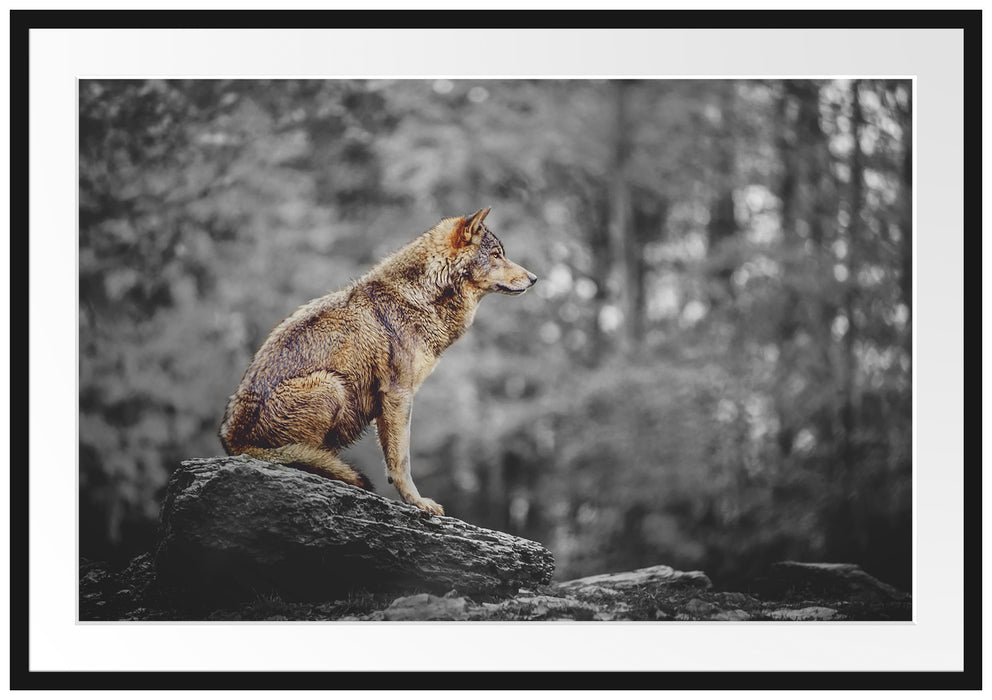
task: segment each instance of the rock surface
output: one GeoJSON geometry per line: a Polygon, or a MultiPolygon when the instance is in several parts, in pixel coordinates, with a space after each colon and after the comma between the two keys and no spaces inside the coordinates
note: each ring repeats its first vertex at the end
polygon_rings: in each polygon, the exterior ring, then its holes
{"type": "Polygon", "coordinates": [[[554,564],[551,553],[540,544],[449,518],[429,518],[413,507],[333,481],[243,457],[186,461],[171,479],[162,512],[157,551],[134,558],[122,571],[110,571],[102,563],[82,562],[80,569],[80,620],[445,621],[715,621],[719,622],[774,621],[783,623],[912,619],[912,596],[878,580],[852,563],[779,562],[740,592],[715,590],[709,577],[701,571],[680,571],[664,565],[552,583],[554,564]]]}
{"type": "Polygon", "coordinates": [[[291,600],[323,600],[355,590],[400,592],[414,590],[442,593],[453,588],[470,595],[510,595],[523,586],[540,586],[550,582],[555,566],[551,553],[541,544],[446,517],[428,517],[417,508],[339,482],[245,457],[228,457],[186,461],[171,477],[162,510],[155,566],[158,583],[183,594],[221,601],[253,599],[259,595],[276,594],[291,600]]]}
{"type": "Polygon", "coordinates": [[[770,570],[768,578],[762,582],[774,592],[784,589],[816,596],[843,595],[846,599],[867,602],[903,601],[908,599],[908,595],[870,575],[855,564],[843,563],[818,563],[787,561],[774,564],[770,570]]]}
{"type": "Polygon", "coordinates": [[[251,601],[204,606],[187,599],[175,599],[154,585],[154,569],[150,555],[141,555],[121,572],[112,573],[93,563],[85,564],[82,571],[80,611],[82,620],[249,620],[278,622],[291,620],[376,621],[647,621],[658,622],[709,621],[722,622],[773,621],[782,623],[893,620],[911,620],[911,599],[904,593],[896,600],[858,600],[856,591],[835,591],[830,597],[791,594],[776,598],[713,590],[708,578],[698,572],[680,572],[664,565],[628,572],[620,576],[592,577],[520,590],[512,595],[479,599],[454,589],[442,595],[416,590],[403,595],[355,591],[345,597],[306,602],[284,600],[279,596],[259,596],[251,601]]]}
{"type": "Polygon", "coordinates": [[[665,565],[660,565],[626,572],[590,576],[558,584],[559,589],[566,591],[584,591],[588,593],[598,591],[611,591],[620,592],[647,588],[670,587],[674,589],[696,588],[709,589],[712,585],[708,577],[701,571],[682,572],[665,565]]]}

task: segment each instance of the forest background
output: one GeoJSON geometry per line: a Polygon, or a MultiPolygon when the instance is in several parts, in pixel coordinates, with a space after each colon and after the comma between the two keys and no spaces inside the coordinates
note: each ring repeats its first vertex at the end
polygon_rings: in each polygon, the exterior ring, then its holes
{"type": "MultiPolygon", "coordinates": [[[[453,516],[541,541],[554,552],[559,579],[662,563],[707,572],[719,586],[738,587],[778,559],[849,561],[908,591],[912,585],[912,93],[907,80],[437,80],[83,80],[79,87],[79,479],[81,557],[121,562],[152,545],[165,481],[183,458],[221,454],[216,432],[227,399],[267,332],[301,303],[341,286],[444,217],[493,207],[488,222],[513,258],[541,278],[524,297],[484,299],[472,330],[449,350],[417,396],[413,418],[412,461],[416,484],[453,516]]],[[[373,429],[346,455],[390,495],[373,429]]]]}

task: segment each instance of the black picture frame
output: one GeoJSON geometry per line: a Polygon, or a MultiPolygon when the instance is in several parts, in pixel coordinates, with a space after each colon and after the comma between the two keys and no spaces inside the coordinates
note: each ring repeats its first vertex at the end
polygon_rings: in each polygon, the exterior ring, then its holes
{"type": "MultiPolygon", "coordinates": [[[[966,141],[977,145],[965,148],[963,205],[966,235],[964,260],[965,282],[981,279],[981,173],[982,11],[818,11],[737,10],[731,11],[450,11],[428,10],[381,11],[279,11],[275,10],[221,11],[50,11],[16,10],[10,12],[10,203],[10,247],[11,273],[11,376],[27,378],[31,321],[27,294],[28,244],[32,233],[29,215],[29,118],[31,29],[57,28],[139,27],[156,28],[213,28],[380,27],[427,28],[443,26],[531,27],[538,28],[574,27],[759,28],[767,27],[960,29],[963,33],[963,69],[965,78],[964,131],[966,141]]],[[[12,690],[75,689],[338,689],[416,688],[457,689],[692,689],[981,689],[982,611],[981,434],[976,426],[963,427],[967,467],[964,471],[964,594],[969,606],[964,618],[965,653],[962,672],[654,672],[386,672],[127,672],[31,671],[29,654],[29,469],[45,459],[43,454],[29,454],[27,441],[17,437],[29,434],[27,405],[33,400],[26,381],[11,388],[10,509],[10,676],[12,690]]],[[[965,323],[965,369],[980,373],[980,324],[965,323]]],[[[964,385],[965,406],[973,412],[978,402],[979,382],[971,381],[964,385]]],[[[981,299],[978,295],[964,297],[966,319],[981,317],[981,299]]]]}

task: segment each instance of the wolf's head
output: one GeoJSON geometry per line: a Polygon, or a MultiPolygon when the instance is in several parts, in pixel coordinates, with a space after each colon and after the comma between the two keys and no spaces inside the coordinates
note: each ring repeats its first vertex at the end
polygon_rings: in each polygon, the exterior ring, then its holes
{"type": "Polygon", "coordinates": [[[451,221],[449,244],[455,261],[455,267],[463,282],[484,294],[492,292],[514,295],[522,294],[536,282],[537,277],[526,269],[506,258],[502,243],[483,222],[492,208],[486,208],[466,217],[457,217],[451,221]]]}

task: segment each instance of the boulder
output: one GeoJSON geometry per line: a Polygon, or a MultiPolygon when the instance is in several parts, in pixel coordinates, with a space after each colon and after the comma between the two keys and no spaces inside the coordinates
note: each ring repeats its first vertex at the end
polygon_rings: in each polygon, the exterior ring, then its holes
{"type": "Polygon", "coordinates": [[[481,528],[450,517],[428,516],[418,508],[336,481],[242,456],[188,460],[170,478],[161,513],[155,569],[159,586],[179,597],[218,602],[253,599],[270,594],[289,600],[326,600],[355,591],[446,592],[455,589],[462,593],[479,596],[511,595],[523,586],[540,586],[549,583],[555,567],[551,553],[538,543],[501,532],[481,528]]]}
{"type": "Polygon", "coordinates": [[[909,595],[873,577],[856,564],[845,563],[784,561],[772,564],[766,577],[759,580],[756,589],[773,596],[829,598],[870,603],[902,602],[910,599],[909,595]]]}

